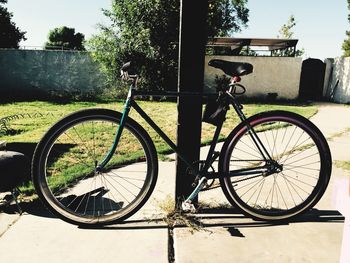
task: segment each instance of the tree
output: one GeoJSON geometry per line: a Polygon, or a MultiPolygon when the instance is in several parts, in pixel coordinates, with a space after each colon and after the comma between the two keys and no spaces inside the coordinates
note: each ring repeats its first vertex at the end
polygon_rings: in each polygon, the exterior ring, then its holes
{"type": "MultiPolygon", "coordinates": [[[[113,1],[111,10],[103,10],[105,16],[109,18],[111,22],[110,26],[99,26],[100,30],[99,34],[92,37],[88,44],[89,48],[93,51],[93,56],[102,66],[103,71],[106,72],[110,82],[114,84],[119,76],[119,69],[124,61],[133,60],[138,67],[137,70],[142,77],[142,87],[149,90],[161,89],[171,90],[175,90],[177,82],[178,44],[179,30],[179,0],[125,0],[123,1],[113,1]]],[[[238,31],[248,23],[248,10],[246,7],[247,0],[215,0],[210,3],[208,7],[208,36],[226,36],[238,31]]]]}
{"type": "MultiPolygon", "coordinates": [[[[277,38],[287,39],[289,39],[293,38],[294,34],[295,33],[291,30],[296,26],[296,21],[294,15],[291,15],[288,19],[287,23],[283,25],[282,26],[279,31],[279,36],[278,34],[277,38]]],[[[294,49],[290,48],[287,48],[289,49],[275,51],[273,54],[276,56],[293,56],[294,54],[294,49]]],[[[299,49],[295,51],[295,56],[297,57],[301,57],[305,52],[305,50],[303,49],[299,49]]]]}
{"type": "Polygon", "coordinates": [[[290,39],[294,36],[294,32],[292,30],[296,25],[296,23],[294,15],[291,15],[288,19],[287,23],[282,26],[279,31],[279,35],[276,37],[281,38],[290,39]]]}
{"type": "MultiPolygon", "coordinates": [[[[344,41],[342,46],[343,52],[344,50],[343,57],[347,57],[350,56],[350,31],[346,31],[347,40],[346,38],[344,41]]],[[[348,8],[350,12],[350,0],[346,1],[348,2],[348,8]]],[[[350,22],[350,15],[349,13],[348,18],[349,24],[350,22]]]]}
{"type": "Polygon", "coordinates": [[[19,48],[19,44],[21,40],[26,40],[25,35],[26,32],[20,30],[13,21],[11,21],[13,14],[8,11],[7,8],[3,7],[2,4],[6,4],[8,0],[0,0],[0,48],[19,48]]]}
{"type": "Polygon", "coordinates": [[[350,55],[350,31],[346,31],[346,34],[348,38],[344,40],[342,47],[343,51],[344,51],[343,53],[343,57],[349,57],[350,55]]]}
{"type": "Polygon", "coordinates": [[[69,28],[65,26],[62,26],[49,31],[48,38],[48,42],[45,43],[45,49],[49,49],[51,50],[55,49],[80,50],[85,50],[83,43],[84,43],[85,38],[84,34],[80,33],[75,33],[75,29],[73,28],[69,28]]]}

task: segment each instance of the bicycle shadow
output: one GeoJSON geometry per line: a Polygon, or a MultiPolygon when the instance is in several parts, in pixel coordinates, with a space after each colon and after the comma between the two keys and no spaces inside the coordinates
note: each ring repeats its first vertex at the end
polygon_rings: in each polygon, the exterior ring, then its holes
{"type": "MultiPolygon", "coordinates": [[[[79,195],[70,194],[58,199],[59,202],[73,211],[84,213],[97,213],[97,209],[100,213],[102,211],[107,214],[111,211],[117,211],[123,207],[123,202],[119,202],[117,203],[110,199],[102,197],[107,192],[102,186],[92,191],[79,195]],[[98,199],[98,205],[96,200],[96,199],[98,199]]],[[[21,202],[17,205],[13,201],[8,205],[0,206],[0,212],[3,212],[9,214],[27,213],[36,216],[50,218],[55,218],[55,216],[46,209],[42,202],[38,199],[33,199],[35,200],[25,202],[21,202]]]]}
{"type": "MultiPolygon", "coordinates": [[[[203,209],[200,209],[197,214],[184,214],[188,222],[192,222],[195,227],[194,231],[210,231],[211,228],[222,228],[227,230],[233,237],[244,237],[238,229],[247,228],[276,227],[276,226],[297,224],[306,223],[344,223],[345,217],[336,210],[322,210],[314,208],[302,215],[290,220],[278,221],[274,222],[268,221],[256,221],[240,213],[238,209],[234,208],[207,208],[203,209]]],[[[143,230],[162,229],[185,228],[192,228],[187,224],[175,222],[173,226],[169,226],[166,219],[160,216],[151,218],[133,219],[133,217],[118,224],[103,226],[96,225],[87,227],[88,226],[77,226],[81,229],[116,230],[143,230]]],[[[39,199],[37,199],[30,202],[20,203],[20,206],[23,212],[31,215],[53,219],[57,216],[52,215],[44,206],[39,199]]],[[[18,214],[18,208],[14,203],[6,207],[0,207],[0,212],[11,214],[18,214]]]]}
{"type": "MultiPolygon", "coordinates": [[[[345,218],[343,216],[339,211],[335,210],[322,210],[315,208],[313,208],[301,215],[292,219],[275,221],[276,222],[272,224],[280,224],[301,223],[312,222],[316,223],[325,222],[339,222],[343,223],[345,218]]],[[[245,216],[239,212],[239,210],[235,208],[228,208],[222,209],[210,208],[208,209],[204,209],[199,212],[203,219],[210,221],[210,220],[225,219],[233,219],[244,218],[248,219],[249,217],[245,216]]],[[[272,221],[266,221],[260,220],[262,221],[253,221],[258,222],[264,223],[272,221]]],[[[212,225],[215,226],[215,224],[212,225]]]]}
{"type": "Polygon", "coordinates": [[[304,214],[289,220],[272,221],[255,221],[250,218],[243,215],[235,208],[229,209],[208,209],[204,210],[202,215],[203,225],[202,223],[204,229],[208,229],[217,227],[221,227],[226,229],[232,236],[239,237],[245,237],[238,229],[249,228],[273,227],[290,225],[304,223],[344,223],[345,217],[336,210],[321,210],[314,208],[305,213],[304,214]]]}
{"type": "Polygon", "coordinates": [[[24,214],[26,213],[35,216],[49,218],[55,218],[55,216],[50,213],[44,206],[39,199],[36,199],[32,201],[23,202],[19,202],[20,211],[17,205],[13,202],[11,204],[7,205],[0,206],[0,213],[4,213],[12,215],[16,214],[20,214],[21,211],[23,215],[24,214]]]}
{"type": "MultiPolygon", "coordinates": [[[[250,218],[243,215],[236,208],[220,209],[210,208],[212,209],[203,209],[197,214],[191,214],[187,216],[189,220],[193,220],[194,224],[199,227],[195,227],[194,231],[205,231],[214,228],[220,227],[226,229],[232,236],[239,237],[244,237],[239,230],[241,228],[276,227],[277,226],[304,223],[344,223],[344,217],[337,210],[320,210],[314,208],[307,212],[303,215],[287,221],[286,220],[274,222],[268,221],[255,221],[250,218]]],[[[164,219],[159,218],[157,219],[143,219],[133,220],[129,219],[117,225],[102,226],[78,227],[85,229],[117,230],[134,230],[157,229],[182,228],[191,228],[191,226],[185,224],[179,223],[169,227],[164,221],[164,219]]]]}

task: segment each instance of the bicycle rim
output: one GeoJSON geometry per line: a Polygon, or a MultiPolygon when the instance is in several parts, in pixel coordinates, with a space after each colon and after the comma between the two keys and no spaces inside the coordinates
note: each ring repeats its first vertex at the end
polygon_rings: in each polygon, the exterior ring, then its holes
{"type": "MultiPolygon", "coordinates": [[[[257,219],[270,220],[280,220],[290,218],[303,212],[314,205],[321,197],[328,183],[330,175],[331,159],[328,146],[324,138],[317,128],[306,119],[298,115],[279,111],[280,112],[270,112],[251,119],[249,123],[257,133],[259,138],[272,158],[283,167],[283,171],[269,175],[259,174],[248,176],[241,176],[221,179],[223,189],[228,200],[243,212],[257,219]]],[[[226,150],[223,168],[224,173],[235,170],[245,168],[260,167],[266,164],[259,150],[249,134],[247,126],[242,126],[231,140],[226,150]]]]}
{"type": "Polygon", "coordinates": [[[121,221],[130,216],[138,210],[148,198],[155,185],[157,169],[154,145],[149,143],[149,139],[139,127],[135,128],[129,120],[125,126],[116,151],[112,158],[103,170],[98,172],[96,170],[97,165],[101,163],[111,148],[119,123],[119,117],[113,116],[108,110],[108,114],[96,114],[100,111],[94,110],[90,111],[83,111],[66,118],[49,130],[38,147],[34,158],[33,167],[38,167],[34,182],[41,198],[51,211],[68,222],[82,225],[109,224],[121,221]]]}

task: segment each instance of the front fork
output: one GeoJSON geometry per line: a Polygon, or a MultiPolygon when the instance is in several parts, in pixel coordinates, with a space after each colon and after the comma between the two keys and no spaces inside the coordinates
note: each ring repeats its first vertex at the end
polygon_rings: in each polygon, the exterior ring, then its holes
{"type": "Polygon", "coordinates": [[[112,158],[116,150],[124,128],[131,106],[131,102],[133,95],[133,86],[130,86],[128,94],[126,101],[124,105],[123,113],[117,130],[116,133],[113,144],[109,151],[102,162],[101,163],[97,165],[96,170],[98,172],[100,172],[107,164],[112,158]]]}

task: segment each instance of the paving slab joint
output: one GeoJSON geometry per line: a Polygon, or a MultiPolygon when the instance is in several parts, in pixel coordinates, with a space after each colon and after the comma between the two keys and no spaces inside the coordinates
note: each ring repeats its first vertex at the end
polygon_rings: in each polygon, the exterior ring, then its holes
{"type": "Polygon", "coordinates": [[[174,228],[172,227],[168,227],[168,259],[169,263],[175,263],[175,256],[174,239],[174,228]]]}

